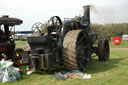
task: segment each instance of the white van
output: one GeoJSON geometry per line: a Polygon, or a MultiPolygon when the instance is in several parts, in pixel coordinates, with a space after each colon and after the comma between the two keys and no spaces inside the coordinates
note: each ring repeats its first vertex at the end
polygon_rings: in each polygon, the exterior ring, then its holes
{"type": "Polygon", "coordinates": [[[122,35],[122,40],[128,40],[128,34],[124,34],[126,35],[122,35]]]}

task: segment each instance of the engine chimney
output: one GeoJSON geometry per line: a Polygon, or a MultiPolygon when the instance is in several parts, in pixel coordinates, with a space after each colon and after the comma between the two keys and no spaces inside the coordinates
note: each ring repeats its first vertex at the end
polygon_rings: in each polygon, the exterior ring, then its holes
{"type": "Polygon", "coordinates": [[[84,15],[83,15],[86,20],[88,21],[88,25],[90,25],[90,5],[85,5],[87,6],[83,6],[84,10],[84,15]]]}

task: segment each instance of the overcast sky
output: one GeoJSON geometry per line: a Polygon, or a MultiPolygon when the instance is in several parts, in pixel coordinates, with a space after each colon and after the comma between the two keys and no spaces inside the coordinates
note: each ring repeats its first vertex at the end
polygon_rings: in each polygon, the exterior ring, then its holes
{"type": "Polygon", "coordinates": [[[60,16],[63,21],[63,18],[71,18],[75,16],[80,15],[83,13],[83,8],[81,8],[85,5],[90,4],[92,5],[91,14],[91,22],[94,23],[103,23],[101,24],[108,23],[121,23],[128,22],[128,10],[127,12],[128,5],[128,1],[126,0],[1,0],[0,5],[0,15],[9,15],[10,17],[14,17],[19,18],[23,20],[23,24],[19,26],[18,25],[16,30],[31,30],[31,26],[36,22],[40,22],[44,23],[45,22],[51,17],[56,15],[60,16]]]}

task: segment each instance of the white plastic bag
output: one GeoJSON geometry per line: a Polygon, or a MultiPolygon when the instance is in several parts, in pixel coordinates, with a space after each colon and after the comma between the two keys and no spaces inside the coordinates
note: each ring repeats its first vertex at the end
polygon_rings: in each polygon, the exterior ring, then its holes
{"type": "Polygon", "coordinates": [[[3,77],[2,83],[8,82],[9,80],[8,72],[6,68],[5,71],[3,74],[4,74],[3,77]]]}
{"type": "Polygon", "coordinates": [[[88,74],[83,74],[85,75],[81,78],[84,79],[88,79],[92,78],[91,75],[91,74],[86,75],[88,74]]]}
{"type": "Polygon", "coordinates": [[[11,82],[18,81],[16,80],[21,78],[21,76],[19,72],[19,68],[16,68],[12,66],[13,64],[13,62],[9,62],[4,60],[3,58],[0,62],[0,82],[4,83],[7,82],[11,82]]]}
{"type": "Polygon", "coordinates": [[[1,69],[0,67],[0,82],[4,81],[3,80],[3,77],[5,69],[1,69]]]}

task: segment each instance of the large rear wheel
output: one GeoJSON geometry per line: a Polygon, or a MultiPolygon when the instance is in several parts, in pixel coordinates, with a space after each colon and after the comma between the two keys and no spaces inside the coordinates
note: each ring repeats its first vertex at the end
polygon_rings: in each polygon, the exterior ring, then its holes
{"type": "Polygon", "coordinates": [[[73,30],[69,32],[65,35],[65,37],[63,43],[63,50],[64,64],[65,68],[71,70],[78,70],[83,72],[86,71],[89,65],[91,57],[91,52],[89,42],[89,40],[88,36],[86,32],[81,30],[73,30]]]}

